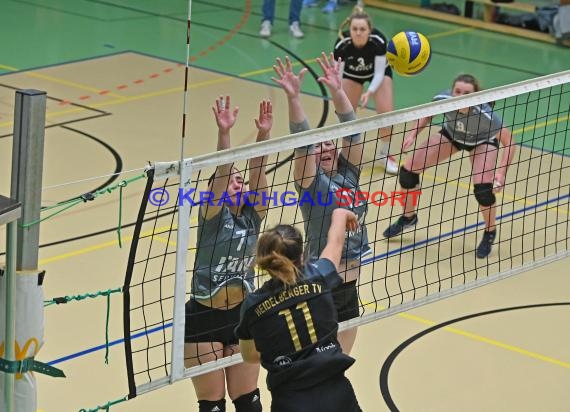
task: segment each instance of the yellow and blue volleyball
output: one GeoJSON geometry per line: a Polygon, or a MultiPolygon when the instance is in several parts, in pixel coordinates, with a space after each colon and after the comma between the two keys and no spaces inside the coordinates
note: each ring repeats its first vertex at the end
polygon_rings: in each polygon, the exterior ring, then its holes
{"type": "Polygon", "coordinates": [[[421,33],[410,31],[406,31],[395,34],[388,44],[387,51],[387,60],[391,67],[400,75],[409,76],[418,74],[428,66],[431,56],[431,49],[428,39],[421,33]]]}

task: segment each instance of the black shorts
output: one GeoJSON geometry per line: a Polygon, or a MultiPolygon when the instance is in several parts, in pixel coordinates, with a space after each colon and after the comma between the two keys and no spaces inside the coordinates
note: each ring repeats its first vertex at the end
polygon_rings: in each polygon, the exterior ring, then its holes
{"type": "Polygon", "coordinates": [[[352,386],[349,380],[342,373],[326,380],[315,386],[300,390],[296,390],[272,392],[271,412],[361,412],[362,410],[359,406],[352,386]]]}
{"type": "Polygon", "coordinates": [[[226,346],[238,344],[238,339],[234,333],[234,329],[238,325],[240,318],[240,310],[241,304],[229,310],[224,310],[214,309],[199,303],[194,299],[190,299],[185,306],[185,313],[186,317],[185,326],[185,343],[212,342],[219,342],[226,346]]]}
{"type": "Polygon", "coordinates": [[[332,290],[333,301],[338,314],[338,322],[340,322],[360,316],[358,296],[356,286],[356,281],[344,283],[332,290]]]}
{"type": "MultiPolygon", "coordinates": [[[[356,82],[362,85],[367,82],[372,80],[373,76],[372,74],[370,77],[364,78],[356,78],[343,74],[343,78],[346,78],[356,82]]],[[[391,66],[387,65],[385,71],[384,75],[387,77],[393,78],[393,71],[391,66]]]]}
{"type": "Polygon", "coordinates": [[[464,150],[470,152],[478,146],[486,144],[493,146],[499,149],[499,144],[498,139],[494,138],[490,141],[483,142],[474,146],[464,144],[453,139],[452,137],[446,129],[443,128],[438,132],[445,137],[451,142],[453,146],[459,150],[464,150]]]}

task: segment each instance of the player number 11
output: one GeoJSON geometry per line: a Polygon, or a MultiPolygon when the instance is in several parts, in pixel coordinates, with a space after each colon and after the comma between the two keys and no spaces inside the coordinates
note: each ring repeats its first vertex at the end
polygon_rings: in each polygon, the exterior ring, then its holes
{"type": "MultiPolygon", "coordinates": [[[[291,309],[285,309],[278,312],[279,314],[284,316],[290,333],[295,350],[298,351],[302,349],[302,347],[293,318],[291,309]]],[[[298,304],[296,307],[297,310],[302,310],[311,342],[313,344],[317,342],[317,338],[313,322],[309,308],[306,301],[298,304]]]]}

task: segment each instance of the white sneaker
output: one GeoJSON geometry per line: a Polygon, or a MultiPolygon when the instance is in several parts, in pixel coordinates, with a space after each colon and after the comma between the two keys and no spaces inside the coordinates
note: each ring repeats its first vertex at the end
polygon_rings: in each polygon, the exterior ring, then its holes
{"type": "Polygon", "coordinates": [[[261,25],[261,28],[259,34],[262,37],[267,38],[271,36],[271,31],[272,25],[270,21],[268,20],[264,20],[261,25]]]}
{"type": "Polygon", "coordinates": [[[298,38],[303,38],[304,36],[304,34],[300,28],[299,23],[300,22],[293,22],[290,26],[290,33],[293,37],[298,38]]]}
{"type": "Polygon", "coordinates": [[[382,155],[377,158],[377,160],[387,173],[395,175],[399,173],[399,168],[398,163],[395,157],[390,155],[382,155]]]}

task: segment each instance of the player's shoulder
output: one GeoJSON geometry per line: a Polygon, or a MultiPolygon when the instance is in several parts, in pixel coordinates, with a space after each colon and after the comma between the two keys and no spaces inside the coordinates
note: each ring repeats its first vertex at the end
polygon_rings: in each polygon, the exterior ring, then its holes
{"type": "Polygon", "coordinates": [[[336,286],[338,283],[342,281],[332,261],[326,258],[321,258],[319,259],[313,260],[305,264],[303,268],[303,276],[305,281],[322,283],[331,288],[336,286]]]}
{"type": "Polygon", "coordinates": [[[440,92],[435,95],[434,96],[432,100],[435,101],[447,99],[452,97],[451,90],[447,89],[440,92]]]}
{"type": "Polygon", "coordinates": [[[387,39],[385,35],[379,30],[375,28],[373,28],[369,36],[369,40],[374,42],[378,44],[385,45],[387,44],[387,39]]]}
{"type": "Polygon", "coordinates": [[[344,31],[342,34],[342,37],[340,37],[336,40],[335,45],[335,50],[342,50],[346,48],[352,44],[352,40],[348,31],[344,31]]]}

